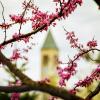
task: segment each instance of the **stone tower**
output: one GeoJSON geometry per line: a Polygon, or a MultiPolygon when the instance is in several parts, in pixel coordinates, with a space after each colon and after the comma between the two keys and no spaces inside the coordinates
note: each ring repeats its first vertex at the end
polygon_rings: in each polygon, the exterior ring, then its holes
{"type": "MultiPolygon", "coordinates": [[[[50,84],[53,85],[57,85],[58,81],[57,68],[56,70],[57,66],[57,63],[58,65],[57,60],[59,52],[58,48],[54,39],[50,30],[49,30],[47,34],[46,38],[43,45],[41,49],[41,79],[48,78],[50,79],[50,84]]],[[[46,98],[40,99],[43,100],[47,100],[45,95],[44,97],[46,98]]]]}

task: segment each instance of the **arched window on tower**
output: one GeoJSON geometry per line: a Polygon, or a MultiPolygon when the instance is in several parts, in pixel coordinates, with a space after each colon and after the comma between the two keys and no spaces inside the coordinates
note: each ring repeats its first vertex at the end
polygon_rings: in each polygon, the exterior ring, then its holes
{"type": "Polygon", "coordinates": [[[57,66],[58,62],[58,60],[57,62],[58,56],[56,55],[54,55],[54,60],[53,58],[54,64],[54,66],[57,66]]]}
{"type": "Polygon", "coordinates": [[[43,58],[43,64],[44,66],[48,66],[49,60],[49,59],[48,55],[44,55],[43,58]]]}

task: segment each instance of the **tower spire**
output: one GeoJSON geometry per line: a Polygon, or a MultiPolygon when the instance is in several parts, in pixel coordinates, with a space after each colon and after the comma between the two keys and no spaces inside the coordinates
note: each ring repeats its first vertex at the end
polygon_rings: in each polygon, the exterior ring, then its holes
{"type": "Polygon", "coordinates": [[[55,41],[54,40],[53,36],[52,35],[51,30],[49,30],[45,41],[44,42],[43,47],[42,45],[42,49],[54,49],[58,50],[58,48],[55,41]]]}

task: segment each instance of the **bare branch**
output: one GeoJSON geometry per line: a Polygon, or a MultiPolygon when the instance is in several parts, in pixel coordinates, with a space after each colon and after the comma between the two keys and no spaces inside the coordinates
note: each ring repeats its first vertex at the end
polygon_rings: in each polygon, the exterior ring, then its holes
{"type": "Polygon", "coordinates": [[[26,6],[23,12],[22,13],[21,21],[19,31],[19,35],[21,30],[22,25],[22,21],[24,17],[28,7],[31,2],[31,0],[30,0],[26,6]]]}
{"type": "Polygon", "coordinates": [[[31,87],[25,85],[19,86],[14,86],[10,87],[6,86],[0,86],[0,92],[10,93],[15,92],[19,92],[17,93],[21,92],[19,93],[23,92],[35,90],[36,91],[46,92],[47,94],[47,92],[51,95],[59,97],[64,99],[65,100],[82,100],[82,99],[78,97],[68,93],[67,91],[66,93],[66,90],[62,88],[55,87],[47,84],[41,83],[36,83],[38,84],[31,87]]]}
{"type": "MultiPolygon", "coordinates": [[[[5,26],[5,22],[4,11],[4,7],[2,2],[0,0],[0,3],[2,7],[2,13],[3,23],[5,26]]],[[[4,27],[4,31],[5,35],[4,41],[6,41],[6,27],[4,27]]]]}

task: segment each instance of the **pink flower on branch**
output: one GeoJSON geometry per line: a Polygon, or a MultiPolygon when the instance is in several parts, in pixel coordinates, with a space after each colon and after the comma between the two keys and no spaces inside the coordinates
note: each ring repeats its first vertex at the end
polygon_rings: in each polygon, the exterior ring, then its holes
{"type": "MultiPolygon", "coordinates": [[[[19,33],[14,33],[12,37],[14,39],[18,39],[22,33],[18,34],[19,33]]],[[[29,36],[26,37],[19,40],[22,40],[26,43],[28,43],[30,38],[29,36]]]]}
{"type": "MultiPolygon", "coordinates": [[[[13,100],[20,100],[20,93],[18,93],[14,92],[13,94],[12,92],[10,99],[13,100]]],[[[10,84],[8,85],[13,86],[13,85],[20,86],[22,84],[20,80],[16,80],[15,84],[14,82],[10,82],[10,84]]]]}
{"type": "Polygon", "coordinates": [[[0,45],[0,50],[5,48],[4,47],[4,46],[0,45]]]}
{"type": "Polygon", "coordinates": [[[25,43],[28,43],[30,38],[31,37],[27,37],[22,39],[25,43]]]}
{"type": "Polygon", "coordinates": [[[12,21],[16,22],[17,23],[25,23],[26,21],[25,17],[24,19],[22,15],[9,15],[12,21]]]}
{"type": "Polygon", "coordinates": [[[28,2],[25,0],[22,4],[23,9],[30,10],[28,9],[31,8],[31,9],[34,8],[34,4],[32,2],[28,2]],[[27,6],[27,9],[26,8],[27,6]]]}
{"type": "Polygon", "coordinates": [[[10,100],[20,100],[20,93],[12,93],[10,98],[12,99],[10,100]]]}
{"type": "Polygon", "coordinates": [[[1,29],[7,29],[11,26],[7,23],[2,23],[0,26],[1,29]]]}
{"type": "Polygon", "coordinates": [[[89,48],[93,48],[97,46],[97,41],[93,39],[93,40],[88,42],[87,45],[89,48]]]}
{"type": "Polygon", "coordinates": [[[83,80],[79,80],[75,85],[76,85],[75,88],[80,87],[86,87],[90,85],[92,85],[90,84],[94,81],[92,80],[96,80],[99,79],[100,81],[100,66],[99,66],[90,74],[92,75],[88,76],[83,80]]]}
{"type": "Polygon", "coordinates": [[[78,66],[77,65],[76,63],[71,64],[71,62],[67,67],[63,68],[57,67],[59,77],[60,77],[59,85],[62,86],[66,86],[66,81],[68,81],[71,77],[71,76],[75,75],[76,71],[76,69],[74,69],[78,66]]]}
{"type": "MultiPolygon", "coordinates": [[[[32,28],[35,29],[36,29],[43,25],[46,25],[44,29],[45,30],[49,29],[48,28],[49,25],[50,27],[50,25],[55,19],[59,19],[63,17],[64,18],[68,16],[73,10],[74,12],[74,9],[78,6],[76,5],[82,3],[82,1],[80,0],[70,0],[69,4],[67,3],[69,2],[64,0],[60,2],[62,2],[62,7],[60,7],[62,8],[60,12],[57,12],[60,10],[60,8],[55,8],[58,9],[59,9],[58,11],[57,9],[56,14],[52,13],[53,14],[48,14],[46,11],[46,13],[41,11],[36,7],[34,7],[32,13],[33,11],[32,15],[33,15],[31,19],[32,23],[32,28]]],[[[54,2],[58,2],[59,4],[60,0],[54,0],[54,2]]],[[[54,26],[57,24],[55,23],[52,25],[54,26]]]]}
{"type": "Polygon", "coordinates": [[[16,60],[20,58],[22,58],[18,49],[14,49],[16,50],[13,50],[13,53],[11,58],[9,59],[13,60],[16,60]]]}
{"type": "Polygon", "coordinates": [[[31,4],[33,3],[29,2],[31,3],[27,3],[26,0],[23,4],[24,8],[25,6],[24,10],[25,9],[27,5],[28,7],[26,8],[30,8],[32,12],[32,18],[31,16],[27,18],[29,19],[22,18],[24,17],[20,14],[18,15],[10,15],[11,20],[15,23],[26,23],[28,19],[29,20],[32,22],[32,27],[34,31],[35,32],[30,32],[30,34],[27,34],[21,35],[16,39],[10,39],[6,41],[3,43],[2,44],[4,45],[8,44],[12,42],[14,42],[18,40],[22,40],[21,39],[36,33],[40,31],[47,30],[51,23],[54,27],[56,25],[55,20],[57,19],[59,20],[63,18],[68,17],[68,16],[77,6],[77,5],[82,3],[82,0],[61,0],[62,4],[62,7],[57,8],[59,9],[58,12],[53,13],[49,14],[46,12],[46,13],[39,10],[40,9],[36,6],[31,4]]]}
{"type": "MultiPolygon", "coordinates": [[[[58,68],[58,73],[60,77],[60,85],[66,86],[65,81],[68,81],[72,75],[75,75],[76,71],[77,64],[74,62],[77,60],[81,60],[79,58],[83,56],[85,54],[91,51],[96,50],[94,49],[92,50],[93,47],[97,46],[97,42],[93,40],[94,41],[90,41],[89,40],[88,45],[90,48],[89,50],[86,50],[82,47],[84,46],[78,43],[78,37],[77,39],[74,33],[75,32],[68,32],[64,29],[67,33],[66,32],[67,38],[65,39],[69,40],[71,47],[76,48],[77,48],[79,49],[79,53],[76,55],[75,55],[73,60],[70,59],[68,63],[67,62],[68,66],[64,68],[58,68]],[[62,83],[63,81],[64,83],[65,84],[62,83]]],[[[80,87],[78,86],[84,87],[88,86],[93,82],[94,78],[95,80],[100,78],[100,75],[97,73],[100,71],[98,67],[95,71],[95,73],[94,71],[90,77],[87,76],[84,80],[79,80],[79,81],[76,85],[76,87],[80,87]]],[[[63,64],[62,62],[61,64],[63,64]]]]}
{"type": "Polygon", "coordinates": [[[75,89],[70,89],[72,90],[67,91],[72,94],[76,94],[77,90],[75,89]]]}
{"type": "MultiPolygon", "coordinates": [[[[72,48],[77,48],[78,46],[78,38],[75,37],[75,33],[73,32],[67,32],[66,35],[67,36],[66,39],[69,40],[70,44],[72,48]]],[[[65,29],[65,31],[66,31],[66,30],[65,29]]]]}
{"type": "Polygon", "coordinates": [[[12,37],[13,38],[15,39],[19,37],[19,34],[18,33],[14,33],[12,37]]]}

